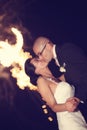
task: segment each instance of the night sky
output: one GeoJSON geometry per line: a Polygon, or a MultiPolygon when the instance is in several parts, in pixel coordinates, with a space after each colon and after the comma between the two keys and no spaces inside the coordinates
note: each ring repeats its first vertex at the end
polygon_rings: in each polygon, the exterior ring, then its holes
{"type": "MultiPolygon", "coordinates": [[[[5,11],[9,11],[10,10],[17,15],[22,22],[23,26],[27,28],[31,34],[32,37],[35,38],[42,35],[50,38],[55,44],[67,42],[71,42],[80,46],[82,47],[87,54],[87,10],[86,3],[81,1],[77,2],[76,1],[74,2],[70,1],[70,2],[54,0],[0,0],[0,10],[5,9],[5,11]]],[[[0,121],[2,121],[3,122],[2,126],[3,130],[9,127],[10,130],[10,128],[13,130],[13,129],[28,130],[42,130],[47,128],[49,130],[57,130],[56,118],[54,113],[48,108],[49,112],[49,114],[45,115],[42,108],[41,107],[44,103],[41,98],[39,94],[36,92],[30,91],[26,89],[27,90],[21,91],[23,90],[18,90],[18,93],[16,98],[14,111],[10,114],[9,113],[9,109],[6,114],[2,115],[0,121]],[[51,122],[48,121],[48,116],[52,116],[54,120],[51,122]],[[6,122],[6,128],[3,123],[6,122]],[[9,116],[9,114],[10,115],[10,119],[9,116]],[[16,121],[15,123],[13,122],[16,121]]]]}
{"type": "Polygon", "coordinates": [[[13,13],[15,12],[21,20],[24,26],[30,31],[32,36],[35,38],[41,35],[49,37],[55,44],[60,43],[67,42],[71,42],[80,46],[84,49],[86,50],[87,48],[86,49],[87,37],[86,39],[87,31],[87,11],[86,2],[82,2],[72,1],[68,2],[64,1],[52,0],[14,0],[0,0],[2,5],[4,5],[0,7],[3,7],[5,4],[6,11],[7,11],[11,10],[13,13]],[[9,7],[10,5],[10,9],[9,7]]]}
{"type": "Polygon", "coordinates": [[[29,29],[32,35],[32,36],[37,37],[41,35],[47,36],[48,37],[52,39],[54,43],[56,43],[71,42],[79,45],[86,50],[85,47],[86,47],[87,39],[86,37],[87,33],[87,10],[86,3],[84,2],[71,2],[73,1],[68,2],[64,1],[64,2],[56,0],[38,0],[31,2],[30,6],[29,4],[30,3],[26,0],[26,4],[23,9],[21,13],[23,13],[24,14],[20,14],[25,27],[26,26],[29,29]]]}

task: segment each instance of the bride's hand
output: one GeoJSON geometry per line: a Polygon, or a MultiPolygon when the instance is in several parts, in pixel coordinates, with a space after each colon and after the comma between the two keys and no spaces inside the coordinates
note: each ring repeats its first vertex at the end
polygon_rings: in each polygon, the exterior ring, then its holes
{"type": "Polygon", "coordinates": [[[78,105],[80,101],[78,98],[74,97],[72,98],[70,98],[66,101],[65,106],[66,106],[66,110],[70,112],[74,112],[77,108],[78,105]]]}
{"type": "Polygon", "coordinates": [[[66,111],[70,112],[74,112],[76,108],[77,107],[70,102],[67,102],[65,103],[66,111]]]}
{"type": "Polygon", "coordinates": [[[68,98],[67,101],[73,102],[77,102],[77,106],[80,102],[80,99],[76,97],[70,97],[72,98],[68,98]]]}

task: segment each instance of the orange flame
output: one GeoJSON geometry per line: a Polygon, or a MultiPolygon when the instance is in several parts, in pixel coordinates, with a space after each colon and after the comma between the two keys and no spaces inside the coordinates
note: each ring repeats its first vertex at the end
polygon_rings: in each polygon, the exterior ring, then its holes
{"type": "Polygon", "coordinates": [[[17,28],[11,27],[11,31],[13,32],[16,37],[16,44],[14,45],[10,45],[8,41],[9,40],[4,41],[0,41],[0,62],[4,67],[8,67],[12,66],[12,69],[10,69],[10,73],[11,72],[13,77],[17,79],[17,86],[18,84],[19,88],[24,89],[25,87],[29,87],[29,89],[34,89],[32,90],[36,89],[36,86],[35,86],[30,83],[30,79],[26,74],[24,70],[24,64],[26,60],[27,59],[32,57],[29,52],[24,52],[23,48],[22,50],[23,43],[23,41],[24,43],[22,34],[17,28]]]}

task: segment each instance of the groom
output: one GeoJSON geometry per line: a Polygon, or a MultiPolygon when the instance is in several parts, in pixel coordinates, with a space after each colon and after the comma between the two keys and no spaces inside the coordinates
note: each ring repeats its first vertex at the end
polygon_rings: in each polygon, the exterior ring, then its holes
{"type": "Polygon", "coordinates": [[[62,78],[71,84],[75,86],[75,97],[79,98],[78,99],[77,105],[83,113],[87,118],[87,57],[83,51],[82,49],[75,45],[70,43],[66,43],[58,46],[57,44],[53,44],[53,43],[49,38],[43,37],[41,36],[36,39],[33,46],[33,50],[36,55],[41,59],[45,60],[47,62],[52,61],[50,60],[55,59],[55,61],[59,68],[59,70],[56,70],[64,74],[63,75],[62,78]],[[86,111],[83,110],[85,109],[86,111]],[[79,106],[78,104],[79,102],[79,106]]]}

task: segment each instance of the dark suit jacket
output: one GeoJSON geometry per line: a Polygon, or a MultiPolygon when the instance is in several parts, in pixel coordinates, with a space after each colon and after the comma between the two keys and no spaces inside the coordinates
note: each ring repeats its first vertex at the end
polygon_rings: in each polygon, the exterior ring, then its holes
{"type": "Polygon", "coordinates": [[[70,43],[66,43],[60,46],[56,46],[56,52],[58,60],[60,64],[61,67],[65,62],[66,66],[65,65],[66,72],[64,74],[66,81],[73,85],[74,85],[75,89],[75,96],[82,100],[83,102],[84,100],[84,104],[80,103],[78,107],[84,116],[84,117],[86,120],[87,122],[87,57],[85,53],[84,53],[82,49],[75,45],[70,43]]]}
{"type": "Polygon", "coordinates": [[[87,100],[87,59],[86,55],[82,50],[82,49],[73,44],[67,43],[64,44],[60,46],[56,46],[56,52],[60,66],[62,66],[64,62],[67,65],[65,66],[66,72],[64,73],[66,81],[75,86],[75,96],[84,101],[85,103],[87,100]]]}

